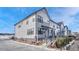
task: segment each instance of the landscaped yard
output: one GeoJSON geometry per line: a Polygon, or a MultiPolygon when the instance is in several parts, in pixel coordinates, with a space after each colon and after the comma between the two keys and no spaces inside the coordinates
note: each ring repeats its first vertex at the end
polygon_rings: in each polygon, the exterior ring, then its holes
{"type": "Polygon", "coordinates": [[[61,48],[65,46],[70,43],[73,39],[73,37],[58,37],[60,38],[56,38],[55,42],[50,44],[48,47],[53,48],[61,48]]]}

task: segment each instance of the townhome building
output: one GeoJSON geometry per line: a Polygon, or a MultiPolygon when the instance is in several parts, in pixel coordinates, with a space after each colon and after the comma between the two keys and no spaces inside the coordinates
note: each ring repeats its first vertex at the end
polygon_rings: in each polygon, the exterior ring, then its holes
{"type": "Polygon", "coordinates": [[[68,36],[72,35],[71,29],[70,31],[68,28],[68,36]]]}
{"type": "Polygon", "coordinates": [[[66,26],[64,26],[64,35],[66,36],[70,35],[68,33],[68,27],[66,26]]]}
{"type": "Polygon", "coordinates": [[[60,23],[55,22],[52,20],[51,20],[50,16],[49,16],[46,8],[43,8],[33,13],[25,18],[19,22],[15,24],[15,37],[19,39],[21,38],[28,39],[36,40],[36,39],[40,40],[48,38],[47,39],[58,37],[64,36],[68,35],[68,31],[67,33],[68,29],[66,25],[65,27],[63,22],[58,22],[60,23]]]}

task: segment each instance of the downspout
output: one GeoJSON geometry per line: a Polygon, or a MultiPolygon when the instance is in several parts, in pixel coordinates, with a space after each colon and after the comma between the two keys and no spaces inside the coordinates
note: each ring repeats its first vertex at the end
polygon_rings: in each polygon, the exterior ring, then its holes
{"type": "Polygon", "coordinates": [[[37,14],[35,14],[35,38],[37,43],[38,41],[38,30],[37,25],[38,27],[37,22],[37,14]]]}

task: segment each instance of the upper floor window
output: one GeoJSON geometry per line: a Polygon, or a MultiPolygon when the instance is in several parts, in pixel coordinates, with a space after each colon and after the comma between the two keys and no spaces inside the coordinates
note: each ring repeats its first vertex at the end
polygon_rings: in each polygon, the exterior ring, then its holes
{"type": "Polygon", "coordinates": [[[57,28],[58,29],[59,29],[58,25],[57,28]]]}
{"type": "Polygon", "coordinates": [[[55,28],[55,25],[52,26],[55,28]]]}
{"type": "Polygon", "coordinates": [[[35,21],[34,17],[33,19],[33,23],[35,21]]]}
{"type": "Polygon", "coordinates": [[[20,25],[17,27],[20,28],[22,26],[20,25]]]}
{"type": "Polygon", "coordinates": [[[37,17],[38,22],[43,23],[43,16],[42,18],[39,14],[37,17]]]}
{"type": "Polygon", "coordinates": [[[26,21],[26,26],[28,23],[28,21],[26,21]]]}

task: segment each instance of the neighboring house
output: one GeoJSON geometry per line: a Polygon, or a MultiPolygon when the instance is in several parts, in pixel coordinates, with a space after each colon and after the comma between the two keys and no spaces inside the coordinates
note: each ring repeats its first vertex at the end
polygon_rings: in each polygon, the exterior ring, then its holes
{"type": "Polygon", "coordinates": [[[67,36],[71,33],[68,33],[68,27],[66,26],[64,26],[64,35],[67,36]]]}
{"type": "Polygon", "coordinates": [[[62,36],[64,35],[64,24],[62,23],[57,23],[52,20],[51,19],[49,16],[47,11],[46,8],[43,8],[33,13],[25,18],[21,21],[15,24],[15,37],[18,38],[31,39],[38,39],[36,38],[40,39],[51,38],[62,36]]]}
{"type": "Polygon", "coordinates": [[[60,36],[64,36],[64,23],[62,22],[57,23],[59,24],[60,28],[60,36]]]}
{"type": "Polygon", "coordinates": [[[71,32],[71,30],[68,30],[68,35],[72,35],[71,32]]]}

